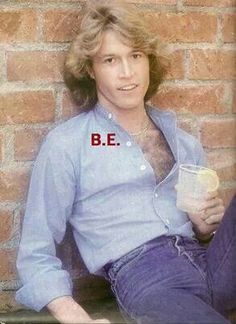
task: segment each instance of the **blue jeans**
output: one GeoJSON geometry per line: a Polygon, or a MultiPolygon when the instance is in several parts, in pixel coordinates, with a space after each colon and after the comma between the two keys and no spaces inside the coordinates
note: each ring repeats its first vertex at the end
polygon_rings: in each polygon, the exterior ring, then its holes
{"type": "Polygon", "coordinates": [[[162,236],[154,239],[133,250],[105,268],[107,276],[120,308],[127,321],[142,324],[168,324],[183,324],[187,323],[206,324],[225,324],[230,323],[224,316],[228,310],[236,308],[236,196],[228,208],[216,233],[208,248],[199,245],[198,240],[179,236],[162,236]]]}

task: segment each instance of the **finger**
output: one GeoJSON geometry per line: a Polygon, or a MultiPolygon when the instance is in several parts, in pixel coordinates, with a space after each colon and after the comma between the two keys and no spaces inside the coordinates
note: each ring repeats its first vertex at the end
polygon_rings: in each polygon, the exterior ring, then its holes
{"type": "Polygon", "coordinates": [[[217,229],[219,225],[218,223],[210,224],[208,224],[204,222],[205,223],[201,225],[199,229],[199,231],[202,235],[206,235],[211,233],[217,230],[217,229]]]}
{"type": "Polygon", "coordinates": [[[105,324],[110,324],[111,322],[107,319],[95,319],[97,320],[93,320],[89,323],[94,324],[100,324],[98,323],[105,324]]]}
{"type": "Polygon", "coordinates": [[[221,222],[222,218],[222,214],[216,214],[218,215],[213,215],[207,218],[205,221],[208,225],[211,224],[219,224],[221,222]]]}
{"type": "Polygon", "coordinates": [[[216,207],[220,206],[224,207],[223,204],[223,200],[221,198],[217,197],[216,197],[209,200],[205,200],[199,207],[199,211],[201,211],[216,207]]]}
{"type": "Polygon", "coordinates": [[[200,213],[200,215],[201,219],[205,220],[210,217],[217,214],[222,214],[222,218],[223,216],[223,215],[225,211],[225,210],[224,206],[220,205],[217,206],[205,209],[205,211],[200,213]]]}
{"type": "Polygon", "coordinates": [[[213,192],[208,192],[206,196],[206,200],[210,200],[215,198],[219,196],[219,195],[218,191],[211,191],[213,192]]]}

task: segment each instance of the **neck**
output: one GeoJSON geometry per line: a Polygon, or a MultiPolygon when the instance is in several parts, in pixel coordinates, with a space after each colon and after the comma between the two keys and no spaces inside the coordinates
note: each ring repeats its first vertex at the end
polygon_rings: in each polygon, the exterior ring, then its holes
{"type": "Polygon", "coordinates": [[[131,133],[135,133],[140,131],[144,126],[147,122],[148,118],[148,116],[146,112],[144,104],[143,105],[143,106],[131,109],[118,109],[115,111],[109,109],[114,115],[116,120],[127,132],[131,133]]]}
{"type": "Polygon", "coordinates": [[[131,133],[135,133],[140,131],[146,123],[148,118],[145,108],[143,108],[143,109],[131,111],[131,110],[121,114],[116,115],[117,120],[122,127],[128,132],[131,133]]]}

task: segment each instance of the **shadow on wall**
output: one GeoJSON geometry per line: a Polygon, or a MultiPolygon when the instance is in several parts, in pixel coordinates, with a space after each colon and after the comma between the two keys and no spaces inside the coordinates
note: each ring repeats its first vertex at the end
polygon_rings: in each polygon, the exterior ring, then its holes
{"type": "Polygon", "coordinates": [[[63,268],[69,272],[73,280],[74,287],[73,292],[75,299],[79,302],[101,299],[104,299],[112,297],[112,293],[110,288],[110,284],[102,277],[90,274],[89,273],[81,257],[73,236],[71,224],[68,224],[66,233],[64,238],[61,244],[57,246],[57,256],[62,260],[63,268]]]}

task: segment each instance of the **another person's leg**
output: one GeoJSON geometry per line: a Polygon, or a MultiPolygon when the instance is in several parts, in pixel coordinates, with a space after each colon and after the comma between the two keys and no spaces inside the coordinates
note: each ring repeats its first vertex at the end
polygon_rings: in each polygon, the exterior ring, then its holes
{"type": "MultiPolygon", "coordinates": [[[[114,263],[108,272],[108,275],[118,302],[125,313],[138,324],[160,323],[179,324],[189,323],[204,324],[208,323],[215,324],[226,324],[230,322],[211,307],[211,295],[204,272],[196,265],[191,261],[195,258],[189,257],[190,253],[186,254],[184,238],[176,237],[172,238],[168,237],[163,237],[154,240],[138,248],[114,263]]],[[[204,256],[205,252],[198,248],[197,242],[189,244],[192,249],[198,249],[192,255],[199,253],[204,256]]]]}
{"type": "Polygon", "coordinates": [[[232,199],[231,203],[227,209],[220,225],[206,252],[206,257],[208,269],[209,280],[212,287],[213,295],[213,304],[216,309],[223,313],[228,310],[236,309],[236,196],[232,199]]]}

